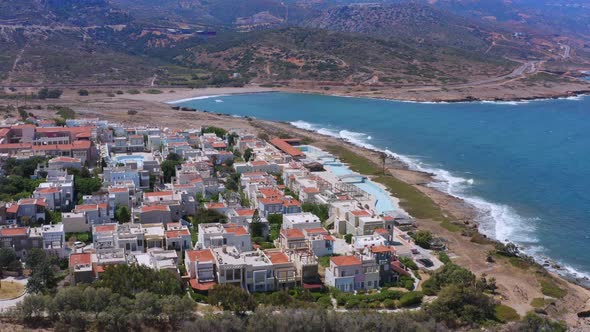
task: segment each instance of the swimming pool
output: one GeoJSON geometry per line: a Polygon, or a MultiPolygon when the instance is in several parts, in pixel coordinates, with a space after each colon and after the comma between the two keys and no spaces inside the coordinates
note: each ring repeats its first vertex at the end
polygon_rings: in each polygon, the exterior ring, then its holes
{"type": "Polygon", "coordinates": [[[115,159],[116,163],[120,163],[124,164],[136,162],[138,167],[142,167],[145,159],[144,156],[138,155],[122,155],[120,156],[116,156],[115,159]]]}
{"type": "MultiPolygon", "coordinates": [[[[373,196],[376,200],[376,204],[375,208],[379,213],[383,213],[391,211],[398,210],[400,207],[395,206],[392,198],[387,191],[382,188],[375,183],[369,180],[365,180],[365,182],[361,183],[355,183],[354,185],[373,196]]],[[[327,170],[337,176],[341,176],[345,175],[354,174],[351,170],[341,163],[326,163],[324,165],[327,170]]]]}

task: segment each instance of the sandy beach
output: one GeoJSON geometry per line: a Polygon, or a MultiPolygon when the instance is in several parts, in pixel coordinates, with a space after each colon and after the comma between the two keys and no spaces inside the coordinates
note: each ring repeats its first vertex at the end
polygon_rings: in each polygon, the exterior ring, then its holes
{"type": "MultiPolygon", "coordinates": [[[[163,127],[178,128],[192,128],[204,125],[209,125],[255,133],[265,132],[272,135],[282,134],[311,139],[313,145],[323,148],[338,146],[349,150],[377,164],[381,164],[378,152],[359,147],[339,139],[296,128],[286,123],[247,119],[202,112],[190,112],[173,110],[166,102],[201,96],[276,91],[275,89],[253,88],[213,88],[200,90],[178,89],[158,94],[117,95],[111,98],[106,94],[92,94],[87,97],[80,97],[75,90],[66,90],[63,97],[50,103],[72,108],[82,117],[96,117],[107,120],[136,125],[145,124],[156,124],[163,127]],[[128,110],[136,110],[138,114],[128,115],[128,110]]],[[[484,275],[495,278],[499,289],[498,299],[522,315],[536,309],[530,304],[534,298],[544,298],[539,281],[539,271],[535,269],[523,269],[513,265],[507,260],[498,259],[494,264],[486,261],[488,253],[494,249],[494,244],[488,241],[473,241],[473,236],[466,236],[460,232],[453,232],[444,227],[440,222],[426,219],[417,219],[419,229],[428,230],[447,240],[450,253],[456,263],[467,268],[479,276],[484,275]]],[[[455,221],[470,229],[476,229],[477,211],[460,199],[434,189],[427,185],[434,179],[428,174],[410,170],[401,162],[390,160],[387,165],[387,170],[395,177],[419,190],[427,196],[455,221]]],[[[590,320],[577,317],[577,313],[590,309],[590,291],[580,286],[553,275],[558,285],[567,291],[567,295],[542,309],[552,318],[564,320],[573,328],[581,331],[590,329],[590,320]]],[[[33,113],[50,117],[54,116],[54,111],[32,110],[33,113]]],[[[34,101],[42,106],[45,101],[34,101]]]]}

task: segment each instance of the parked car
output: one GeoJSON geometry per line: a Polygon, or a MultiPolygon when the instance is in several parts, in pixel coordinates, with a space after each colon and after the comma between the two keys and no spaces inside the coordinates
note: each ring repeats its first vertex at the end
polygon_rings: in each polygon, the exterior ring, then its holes
{"type": "Polygon", "coordinates": [[[416,260],[424,266],[428,268],[433,266],[434,264],[430,259],[426,258],[421,258],[416,260]]]}

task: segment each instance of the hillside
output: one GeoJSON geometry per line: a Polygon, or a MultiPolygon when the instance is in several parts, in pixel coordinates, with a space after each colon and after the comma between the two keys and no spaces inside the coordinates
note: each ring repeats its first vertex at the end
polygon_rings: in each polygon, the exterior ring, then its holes
{"type": "Polygon", "coordinates": [[[191,56],[183,61],[220,70],[240,73],[256,82],[266,83],[270,82],[296,80],[330,81],[345,84],[433,84],[465,82],[468,78],[483,77],[500,72],[509,72],[513,64],[507,61],[490,58],[470,56],[451,50],[440,50],[427,47],[419,48],[398,41],[386,40],[316,29],[286,28],[278,30],[248,34],[221,36],[220,39],[191,49],[191,56]]]}
{"type": "MultiPolygon", "coordinates": [[[[5,86],[17,86],[55,84],[109,84],[191,86],[220,85],[239,85],[250,83],[289,85],[294,82],[316,82],[319,86],[333,85],[398,86],[457,84],[494,78],[510,73],[521,63],[543,62],[545,67],[561,74],[582,67],[590,56],[590,49],[586,50],[583,42],[571,43],[571,52],[564,57],[564,37],[538,33],[515,37],[508,18],[499,26],[482,17],[488,12],[475,1],[440,0],[425,4],[414,2],[383,0],[381,4],[351,4],[350,0],[253,0],[249,1],[203,0],[28,0],[17,1],[0,0],[0,79],[5,86]]],[[[534,66],[529,68],[534,71],[541,67],[534,66]]],[[[500,5],[495,9],[505,12],[500,5]]]]}
{"type": "Polygon", "coordinates": [[[101,25],[111,25],[127,23],[130,19],[128,13],[115,7],[111,6],[107,0],[21,0],[17,1],[5,0],[0,0],[0,22],[10,24],[19,24],[32,25],[30,24],[45,25],[51,24],[58,25],[71,25],[78,26],[101,25]]]}
{"type": "Polygon", "coordinates": [[[473,50],[485,50],[489,45],[490,34],[478,27],[475,23],[463,18],[435,8],[431,6],[414,3],[405,3],[394,5],[355,5],[334,7],[325,11],[319,16],[309,21],[307,25],[311,27],[346,32],[369,34],[389,39],[401,39],[409,42],[422,43],[473,50]]]}

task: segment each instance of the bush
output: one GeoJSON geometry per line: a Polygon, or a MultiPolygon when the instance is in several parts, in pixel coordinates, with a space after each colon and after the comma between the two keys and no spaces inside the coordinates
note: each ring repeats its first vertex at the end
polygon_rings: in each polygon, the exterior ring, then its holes
{"type": "Polygon", "coordinates": [[[43,88],[38,91],[37,95],[39,99],[59,99],[63,93],[63,91],[59,89],[51,89],[43,88]]]}
{"type": "Polygon", "coordinates": [[[445,322],[448,327],[453,328],[474,324],[483,323],[488,320],[492,320],[496,318],[496,304],[494,300],[475,288],[456,285],[450,285],[440,291],[437,298],[427,308],[427,312],[433,316],[438,321],[445,322]]]}
{"type": "Polygon", "coordinates": [[[414,271],[416,271],[419,269],[416,263],[409,257],[399,257],[400,262],[405,266],[410,269],[414,271]]]}
{"type": "Polygon", "coordinates": [[[391,299],[386,299],[388,300],[383,301],[383,307],[387,309],[395,309],[397,308],[396,301],[391,299]]]}
{"type": "Polygon", "coordinates": [[[499,304],[500,305],[496,305],[495,309],[496,319],[501,322],[506,323],[512,321],[516,321],[520,319],[520,317],[516,311],[516,310],[510,307],[505,305],[499,304]]]}
{"type": "Polygon", "coordinates": [[[411,291],[402,295],[400,299],[399,298],[400,306],[403,307],[407,307],[419,305],[422,301],[424,295],[420,292],[415,291],[411,291]]]}
{"type": "Polygon", "coordinates": [[[566,325],[564,323],[551,321],[550,319],[536,315],[532,313],[528,313],[522,321],[515,324],[510,331],[527,332],[537,332],[541,331],[548,332],[565,332],[568,330],[566,325]]]}
{"type": "Polygon", "coordinates": [[[433,238],[431,233],[429,231],[419,230],[414,236],[415,243],[419,246],[423,248],[428,249],[430,248],[430,244],[433,238]]]}
{"type": "Polygon", "coordinates": [[[212,305],[219,306],[226,310],[232,311],[237,314],[242,314],[248,311],[253,311],[256,307],[256,303],[252,295],[241,288],[227,284],[223,285],[217,285],[209,291],[208,303],[212,305]]]}
{"type": "Polygon", "coordinates": [[[441,251],[441,252],[438,253],[439,260],[444,264],[446,264],[451,263],[451,259],[449,257],[446,253],[441,251]]]}
{"type": "Polygon", "coordinates": [[[345,235],[344,236],[345,241],[347,244],[351,244],[352,243],[352,239],[353,235],[351,234],[347,234],[345,235]]]}
{"type": "Polygon", "coordinates": [[[82,96],[87,96],[89,95],[89,91],[85,89],[80,89],[78,92],[79,95],[82,96]]]}

